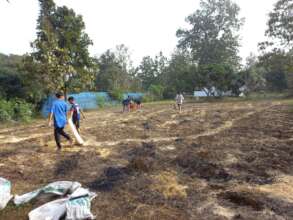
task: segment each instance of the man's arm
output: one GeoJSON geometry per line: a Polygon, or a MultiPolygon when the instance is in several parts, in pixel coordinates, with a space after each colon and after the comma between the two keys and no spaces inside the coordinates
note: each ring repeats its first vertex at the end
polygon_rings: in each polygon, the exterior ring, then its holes
{"type": "Polygon", "coordinates": [[[80,112],[83,118],[84,120],[85,118],[85,116],[83,110],[80,109],[80,112]]]}

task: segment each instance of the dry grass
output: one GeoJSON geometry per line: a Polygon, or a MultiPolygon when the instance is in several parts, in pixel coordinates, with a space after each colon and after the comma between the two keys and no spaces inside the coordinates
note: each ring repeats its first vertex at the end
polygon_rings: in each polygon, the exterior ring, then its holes
{"type": "Polygon", "coordinates": [[[178,181],[178,175],[176,172],[172,171],[165,171],[153,176],[152,175],[153,183],[151,186],[152,189],[157,191],[163,194],[166,199],[177,198],[186,198],[187,194],[186,190],[188,189],[188,186],[180,184],[178,181]]]}

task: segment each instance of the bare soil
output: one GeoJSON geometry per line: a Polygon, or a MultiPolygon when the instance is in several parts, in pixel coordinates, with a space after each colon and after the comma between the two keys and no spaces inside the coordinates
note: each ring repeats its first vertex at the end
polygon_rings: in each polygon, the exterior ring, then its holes
{"type": "MultiPolygon", "coordinates": [[[[85,146],[64,147],[61,153],[57,153],[52,134],[52,128],[47,127],[45,121],[39,121],[33,124],[0,129],[0,176],[8,179],[13,183],[13,194],[21,194],[55,181],[62,180],[78,181],[99,195],[92,203],[92,211],[99,219],[120,220],[124,219],[143,220],[180,220],[195,219],[214,220],[237,219],[254,220],[293,219],[293,114],[290,106],[283,101],[261,101],[263,102],[188,103],[180,115],[171,104],[153,104],[144,106],[143,110],[122,114],[117,108],[87,113],[87,118],[82,123],[82,134],[86,142],[85,146]]],[[[15,207],[12,203],[0,213],[0,220],[25,220],[29,211],[43,203],[38,199],[22,207],[15,207]]]]}

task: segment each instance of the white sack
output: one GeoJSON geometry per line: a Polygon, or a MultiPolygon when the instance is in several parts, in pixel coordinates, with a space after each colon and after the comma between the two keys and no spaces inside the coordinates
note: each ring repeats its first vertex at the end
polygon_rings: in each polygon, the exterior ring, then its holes
{"type": "Polygon", "coordinates": [[[0,210],[4,209],[10,200],[13,196],[11,194],[11,185],[10,181],[9,181],[5,179],[0,177],[0,210]]]}
{"type": "Polygon", "coordinates": [[[46,194],[53,194],[63,196],[67,194],[71,194],[77,189],[82,186],[81,185],[81,184],[77,182],[65,181],[57,181],[59,182],[54,182],[44,187],[28,193],[24,194],[20,196],[16,195],[14,199],[15,206],[16,205],[20,205],[28,202],[35,198],[41,194],[45,193],[46,194]]]}

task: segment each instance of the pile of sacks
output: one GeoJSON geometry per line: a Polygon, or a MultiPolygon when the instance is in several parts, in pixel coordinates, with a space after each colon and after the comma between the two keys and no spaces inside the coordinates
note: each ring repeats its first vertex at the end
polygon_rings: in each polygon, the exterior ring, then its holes
{"type": "MultiPolygon", "coordinates": [[[[82,187],[80,183],[76,182],[66,181],[57,181],[59,182],[54,182],[34,191],[21,195],[14,195],[14,205],[19,206],[29,202],[35,198],[43,194],[51,194],[60,196],[61,198],[51,202],[45,204],[33,210],[29,214],[29,220],[58,220],[63,217],[67,220],[72,220],[95,219],[90,210],[91,206],[91,202],[96,196],[96,194],[82,187]]],[[[11,183],[7,180],[0,177],[0,210],[5,208],[8,203],[12,198],[11,191],[11,183]]]]}

